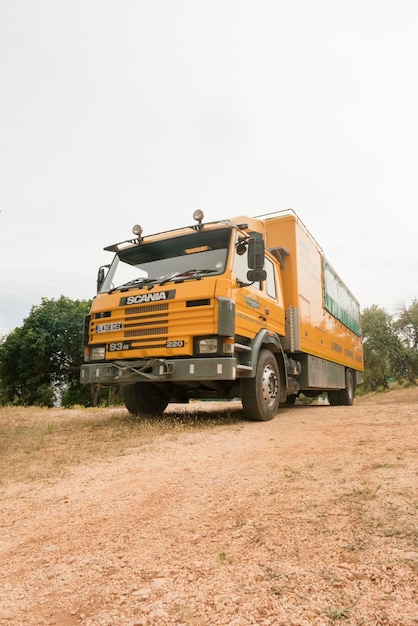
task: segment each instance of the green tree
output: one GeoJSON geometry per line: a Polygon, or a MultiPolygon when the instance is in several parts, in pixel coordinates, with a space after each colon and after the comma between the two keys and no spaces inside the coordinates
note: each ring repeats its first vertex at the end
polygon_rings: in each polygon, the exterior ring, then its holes
{"type": "Polygon", "coordinates": [[[388,378],[393,377],[398,379],[407,378],[411,384],[416,384],[416,377],[418,373],[418,301],[414,300],[410,307],[402,307],[396,318],[387,313],[384,309],[374,305],[363,312],[362,323],[363,342],[365,362],[365,385],[372,388],[374,384],[385,384],[388,378]]]}
{"type": "Polygon", "coordinates": [[[78,398],[79,403],[88,403],[89,394],[87,389],[79,384],[79,370],[83,356],[82,336],[84,317],[89,313],[90,301],[70,299],[62,296],[57,300],[43,298],[40,305],[33,307],[21,327],[17,328],[4,338],[0,345],[0,399],[3,404],[10,403],[25,405],[34,405],[52,406],[60,394],[71,391],[72,396],[78,398]]]}
{"type": "Polygon", "coordinates": [[[365,383],[367,387],[373,387],[374,384],[386,384],[387,379],[394,375],[395,370],[394,367],[402,351],[402,345],[395,331],[392,318],[383,308],[374,305],[364,310],[362,317],[362,327],[365,367],[365,383]]]}
{"type": "Polygon", "coordinates": [[[403,370],[408,379],[413,384],[417,384],[415,379],[418,374],[418,300],[414,300],[409,307],[402,306],[399,311],[394,326],[403,345],[403,357],[399,364],[400,371],[403,370]]]}

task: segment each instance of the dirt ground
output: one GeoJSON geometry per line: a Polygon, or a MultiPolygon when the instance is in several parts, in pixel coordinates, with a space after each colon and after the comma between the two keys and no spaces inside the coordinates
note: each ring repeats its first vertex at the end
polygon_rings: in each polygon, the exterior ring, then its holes
{"type": "MultiPolygon", "coordinates": [[[[418,390],[413,388],[357,399],[353,407],[303,406],[282,409],[274,420],[267,423],[241,422],[184,434],[174,439],[163,436],[141,447],[126,449],[124,454],[73,468],[65,477],[27,482],[9,482],[1,486],[0,585],[0,625],[117,626],[179,625],[188,626],[275,626],[327,626],[331,624],[409,626],[418,625],[418,477],[417,454],[418,430],[418,390]]],[[[198,410],[223,411],[226,405],[203,404],[198,410]]]]}

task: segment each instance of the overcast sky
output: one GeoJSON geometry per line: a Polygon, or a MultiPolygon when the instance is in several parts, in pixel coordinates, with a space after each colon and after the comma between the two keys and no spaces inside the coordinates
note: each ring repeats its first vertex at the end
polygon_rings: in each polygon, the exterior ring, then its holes
{"type": "Polygon", "coordinates": [[[418,56],[418,3],[414,0],[292,0],[0,0],[0,336],[20,325],[42,298],[88,299],[94,296],[97,267],[112,258],[102,247],[130,237],[133,223],[140,222],[146,234],[191,223],[193,210],[202,207],[208,220],[293,208],[323,248],[328,259],[365,309],[375,303],[391,313],[418,298],[418,85],[416,67],[418,56]]]}

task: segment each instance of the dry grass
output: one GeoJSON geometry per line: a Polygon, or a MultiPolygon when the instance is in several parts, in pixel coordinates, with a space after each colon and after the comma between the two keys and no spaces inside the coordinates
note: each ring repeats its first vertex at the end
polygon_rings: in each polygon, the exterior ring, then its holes
{"type": "Polygon", "coordinates": [[[174,438],[185,432],[213,428],[239,421],[240,413],[235,404],[225,403],[225,408],[222,412],[192,411],[193,404],[187,406],[187,411],[171,408],[169,412],[160,418],[134,418],[124,408],[66,409],[57,408],[51,409],[12,407],[0,407],[0,484],[9,481],[27,481],[62,476],[68,468],[78,464],[88,463],[96,458],[100,459],[123,455],[127,450],[145,445],[161,437],[174,438]]]}

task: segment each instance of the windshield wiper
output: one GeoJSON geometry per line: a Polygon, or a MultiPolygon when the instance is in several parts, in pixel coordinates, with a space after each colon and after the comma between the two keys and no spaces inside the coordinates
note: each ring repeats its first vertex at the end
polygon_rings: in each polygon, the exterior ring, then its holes
{"type": "Polygon", "coordinates": [[[219,271],[215,269],[191,269],[189,270],[174,272],[174,273],[164,278],[160,281],[158,281],[158,285],[161,286],[164,284],[173,280],[175,281],[179,279],[182,280],[194,278],[200,280],[204,274],[208,274],[219,271]]]}
{"type": "Polygon", "coordinates": [[[127,290],[134,287],[142,286],[142,285],[155,283],[157,279],[153,278],[137,278],[112,288],[108,293],[112,293],[117,290],[127,290]]]}

